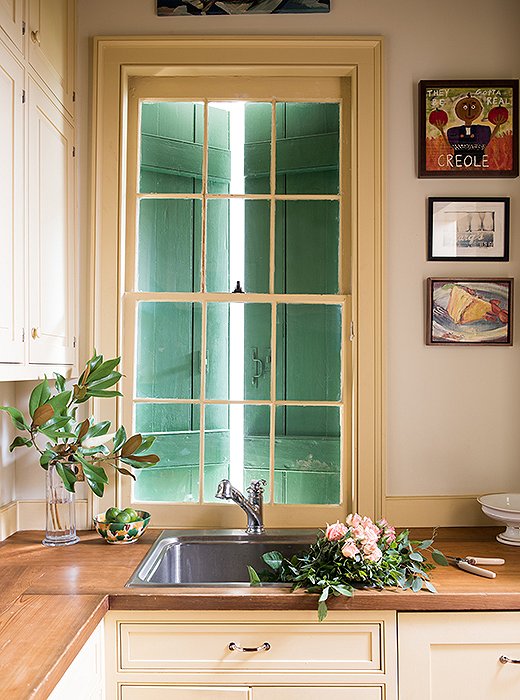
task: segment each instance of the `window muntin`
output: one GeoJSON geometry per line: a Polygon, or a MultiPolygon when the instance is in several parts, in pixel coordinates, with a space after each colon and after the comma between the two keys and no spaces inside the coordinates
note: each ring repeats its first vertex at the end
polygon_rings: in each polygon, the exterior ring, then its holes
{"type": "MultiPolygon", "coordinates": [[[[185,104],[191,105],[192,130],[175,127],[174,137],[178,142],[180,132],[199,139],[202,122],[202,157],[200,194],[197,176],[200,151],[188,142],[194,162],[187,168],[185,154],[172,163],[172,173],[160,172],[160,190],[142,186],[153,179],[149,156],[139,176],[138,210],[137,289],[156,294],[157,302],[136,300],[137,311],[136,428],[158,434],[157,452],[164,443],[168,454],[154,470],[141,473],[133,495],[138,501],[211,502],[218,479],[228,477],[240,488],[249,478],[266,478],[274,503],[340,503],[341,431],[344,391],[341,374],[346,297],[340,295],[339,253],[341,243],[339,179],[340,103],[190,103],[145,101],[141,103],[141,123],[144,127],[143,115],[166,103],[172,114],[186,113],[185,104]],[[291,114],[295,141],[310,143],[294,115],[302,115],[308,105],[314,131],[319,123],[320,106],[326,113],[320,121],[333,126],[326,136],[331,144],[326,164],[314,171],[291,166],[288,153],[294,145],[286,142],[281,150],[278,137],[291,114]],[[237,125],[236,110],[244,121],[238,147],[243,160],[223,154],[231,132],[222,135],[222,123],[237,125]],[[167,235],[159,236],[157,227],[141,225],[143,211],[149,220],[174,222],[167,235]],[[189,459],[172,458],[176,442],[190,441],[189,459]],[[145,406],[166,406],[171,412],[151,411],[147,424],[142,424],[145,406]],[[179,221],[190,222],[191,235],[176,237],[179,221]],[[296,415],[309,432],[314,425],[322,434],[298,434],[296,415]],[[246,294],[227,299],[238,278],[246,294]],[[162,291],[179,295],[179,302],[159,301],[162,291]],[[177,329],[181,344],[167,339],[172,329],[177,329]],[[198,449],[199,463],[188,463],[198,449]],[[201,357],[205,357],[205,373],[201,378],[201,357]],[[179,264],[167,266],[174,254],[179,264]],[[172,403],[154,405],[156,398],[172,403]],[[247,135],[256,139],[254,144],[246,143],[247,135]],[[174,170],[181,161],[185,172],[174,170]],[[171,416],[171,429],[164,421],[171,416]]],[[[163,131],[168,119],[154,114],[163,131]]],[[[306,163],[313,161],[307,152],[297,156],[306,163]]],[[[141,131],[141,155],[148,135],[141,131]]]]}

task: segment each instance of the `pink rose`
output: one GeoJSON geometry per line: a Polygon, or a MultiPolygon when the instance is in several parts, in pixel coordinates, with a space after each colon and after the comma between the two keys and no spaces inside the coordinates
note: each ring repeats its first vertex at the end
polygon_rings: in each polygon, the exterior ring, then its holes
{"type": "Polygon", "coordinates": [[[349,514],[346,519],[346,522],[347,526],[352,527],[356,527],[361,523],[362,519],[360,515],[356,513],[354,514],[349,514]]]}
{"type": "Polygon", "coordinates": [[[379,548],[375,543],[370,542],[365,544],[363,548],[363,555],[369,560],[374,562],[378,562],[382,556],[382,552],[379,548]]]}
{"type": "Polygon", "coordinates": [[[334,524],[327,526],[325,534],[325,538],[330,541],[336,541],[341,539],[344,537],[348,530],[344,524],[338,521],[334,524]]]}
{"type": "Polygon", "coordinates": [[[354,556],[360,552],[354,540],[350,538],[346,540],[346,541],[341,550],[343,556],[347,558],[351,558],[356,557],[354,556]]]}
{"type": "Polygon", "coordinates": [[[388,544],[390,544],[395,541],[396,537],[396,532],[394,527],[390,525],[386,519],[384,518],[378,521],[378,525],[381,529],[381,539],[388,544]]]}

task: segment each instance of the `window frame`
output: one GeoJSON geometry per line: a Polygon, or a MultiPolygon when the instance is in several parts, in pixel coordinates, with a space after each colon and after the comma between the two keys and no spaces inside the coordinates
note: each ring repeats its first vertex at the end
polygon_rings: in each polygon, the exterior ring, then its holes
{"type": "MultiPolygon", "coordinates": [[[[268,507],[265,520],[270,527],[321,526],[353,509],[375,517],[381,514],[384,474],[383,445],[383,354],[382,271],[381,42],[379,38],[317,37],[177,37],[129,38],[96,38],[94,45],[94,66],[92,204],[92,267],[94,271],[94,292],[92,300],[92,344],[106,354],[118,354],[131,335],[130,328],[120,329],[122,295],[125,288],[124,269],[114,276],[114,260],[131,258],[125,234],[125,207],[127,176],[126,144],[129,131],[127,116],[133,76],[153,80],[158,76],[185,78],[192,76],[255,76],[268,82],[272,76],[344,79],[351,108],[350,139],[342,144],[345,187],[352,193],[348,218],[344,225],[351,243],[343,249],[351,271],[352,324],[344,324],[344,341],[351,350],[351,382],[344,389],[351,398],[352,412],[343,428],[351,438],[348,442],[348,492],[342,506],[275,506],[276,514],[268,507]]],[[[177,524],[186,527],[243,527],[243,514],[236,508],[213,503],[190,507],[199,509],[195,519],[182,517],[177,524]]],[[[102,499],[94,498],[89,504],[91,512],[97,512],[115,503],[128,505],[128,484],[113,478],[102,499]]],[[[95,404],[96,417],[116,422],[125,418],[122,402],[95,404]]],[[[154,526],[172,526],[171,516],[154,503],[154,526]]],[[[180,504],[166,506],[171,511],[178,510],[180,504]]]]}

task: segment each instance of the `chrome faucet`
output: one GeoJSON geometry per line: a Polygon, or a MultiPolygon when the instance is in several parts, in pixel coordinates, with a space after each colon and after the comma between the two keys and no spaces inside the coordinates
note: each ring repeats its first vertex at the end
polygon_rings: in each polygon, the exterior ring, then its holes
{"type": "Polygon", "coordinates": [[[247,489],[248,499],[225,478],[218,485],[215,496],[220,499],[232,501],[241,507],[247,515],[248,521],[246,532],[249,534],[262,534],[265,530],[263,523],[263,495],[266,484],[265,479],[253,480],[247,489]]]}

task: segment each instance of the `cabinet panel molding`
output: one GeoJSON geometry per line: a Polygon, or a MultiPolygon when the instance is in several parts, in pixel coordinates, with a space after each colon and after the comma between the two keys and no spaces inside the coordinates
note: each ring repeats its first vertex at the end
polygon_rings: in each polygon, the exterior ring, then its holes
{"type": "Polygon", "coordinates": [[[351,686],[331,687],[315,686],[313,687],[274,687],[252,688],[252,700],[318,700],[360,700],[383,700],[384,687],[380,686],[351,686]]]}
{"type": "Polygon", "coordinates": [[[0,0],[0,36],[5,37],[17,49],[22,53],[24,49],[24,20],[23,16],[24,0],[0,0]]]}
{"type": "Polygon", "coordinates": [[[250,693],[249,688],[229,688],[213,686],[205,686],[177,687],[169,685],[157,686],[133,685],[122,685],[120,699],[123,700],[250,700],[250,693]]]}

